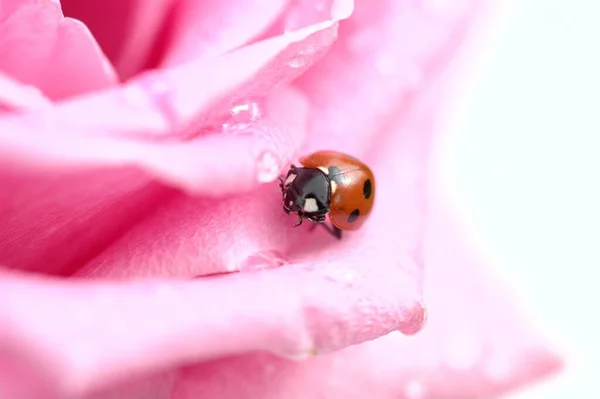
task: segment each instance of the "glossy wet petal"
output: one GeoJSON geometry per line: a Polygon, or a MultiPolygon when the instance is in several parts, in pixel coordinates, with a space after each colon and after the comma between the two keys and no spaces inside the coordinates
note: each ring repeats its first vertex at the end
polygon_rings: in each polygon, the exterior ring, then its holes
{"type": "MultiPolygon", "coordinates": [[[[264,350],[283,356],[304,357],[373,338],[402,327],[403,323],[414,318],[414,312],[421,312],[414,283],[404,268],[381,265],[381,273],[366,273],[367,264],[352,265],[362,271],[349,290],[347,281],[331,279],[331,271],[314,264],[304,264],[257,273],[229,275],[221,278],[202,279],[191,282],[141,282],[122,284],[30,280],[7,277],[3,280],[0,296],[4,304],[0,320],[8,328],[2,341],[14,350],[2,360],[23,364],[25,378],[14,378],[8,383],[37,385],[38,392],[48,392],[57,395],[78,393],[116,381],[125,375],[131,378],[137,375],[183,364],[247,351],[264,350]],[[102,319],[102,329],[96,322],[102,319]]],[[[348,264],[342,259],[331,264],[331,269],[347,268],[348,264]]]]}
{"type": "Polygon", "coordinates": [[[160,66],[169,66],[202,57],[203,58],[219,56],[249,42],[273,24],[286,5],[289,0],[226,0],[215,2],[208,0],[182,0],[178,3],[171,21],[170,44],[160,66]]]}
{"type": "MultiPolygon", "coordinates": [[[[342,243],[317,231],[288,253],[288,264],[282,267],[184,282],[74,283],[26,282],[18,285],[13,279],[1,289],[4,303],[13,303],[15,307],[6,310],[11,322],[12,339],[35,345],[35,353],[45,355],[35,363],[47,361],[62,365],[53,369],[53,374],[39,379],[39,388],[51,393],[80,392],[118,381],[119,376],[139,377],[159,369],[230,355],[260,350],[288,357],[302,357],[338,349],[398,330],[412,333],[420,328],[424,320],[421,298],[421,267],[419,259],[423,218],[423,193],[417,181],[424,178],[423,156],[411,156],[429,136],[421,133],[433,116],[430,109],[420,106],[440,97],[437,88],[424,96],[414,108],[422,111],[404,119],[395,134],[388,135],[387,152],[380,152],[380,162],[373,162],[381,181],[381,199],[371,221],[362,232],[350,235],[342,243]],[[39,335],[39,326],[49,318],[61,321],[56,328],[39,335]],[[106,320],[105,329],[83,334],[99,318],[106,320]],[[395,167],[418,172],[414,174],[397,174],[395,167]],[[47,304],[42,313],[36,304],[42,301],[47,304]],[[54,381],[63,385],[53,386],[45,381],[54,381]]],[[[196,235],[185,229],[180,237],[172,233],[170,239],[159,241],[164,248],[148,248],[149,243],[139,236],[120,248],[120,256],[114,256],[112,265],[104,264],[104,277],[122,277],[120,270],[141,270],[157,262],[163,265],[154,275],[168,275],[174,270],[189,271],[189,265],[210,261],[191,251],[193,246],[209,248],[203,228],[235,250],[237,241],[256,236],[244,229],[239,235],[225,219],[222,232],[216,224],[199,224],[196,235]],[[142,245],[151,257],[130,260],[125,251],[135,251],[135,245],[142,245]]],[[[281,222],[269,225],[271,240],[287,240],[307,234],[281,222]]],[[[245,215],[208,208],[216,215],[238,220],[245,215]]],[[[180,225],[175,208],[171,214],[172,226],[180,225]]],[[[10,359],[21,359],[24,353],[18,352],[10,359]]],[[[267,225],[256,224],[267,234],[267,225]]]]}
{"type": "Polygon", "coordinates": [[[136,137],[171,137],[175,134],[198,135],[198,130],[229,113],[232,107],[248,98],[262,98],[268,95],[274,87],[297,77],[323,55],[336,38],[337,20],[329,20],[283,36],[269,39],[233,52],[219,58],[188,63],[178,67],[149,73],[134,80],[123,88],[109,90],[62,103],[52,111],[29,116],[0,120],[0,149],[12,152],[14,157],[26,157],[31,151],[43,155],[40,159],[53,165],[72,164],[88,157],[95,164],[111,164],[116,161],[146,168],[144,146],[155,147],[157,152],[162,143],[139,143],[130,139],[136,137]],[[17,126],[29,126],[33,129],[22,128],[19,137],[7,134],[17,126]],[[93,150],[100,146],[113,148],[115,155],[93,150]],[[60,141],[62,145],[51,145],[60,141]],[[303,61],[299,64],[298,57],[303,61]]]}
{"type": "MultiPolygon", "coordinates": [[[[310,150],[334,148],[349,152],[359,151],[371,137],[373,131],[380,131],[388,123],[388,117],[410,106],[411,96],[420,90],[420,86],[445,67],[463,40],[473,20],[479,16],[484,3],[478,0],[468,0],[456,2],[446,2],[438,8],[425,2],[406,0],[385,0],[377,2],[357,1],[352,18],[340,26],[338,39],[327,56],[327,61],[316,65],[293,83],[309,98],[312,116],[309,132],[326,132],[316,147],[306,148],[310,150]],[[346,137],[362,138],[350,142],[346,137]]],[[[374,141],[371,145],[375,148],[378,142],[374,141]]]]}
{"type": "Polygon", "coordinates": [[[318,38],[328,38],[320,52],[331,44],[333,21],[292,35],[273,39],[238,51],[205,67],[205,75],[192,64],[140,77],[127,86],[64,102],[51,110],[4,117],[0,121],[0,162],[4,168],[0,183],[12,189],[3,190],[0,235],[7,237],[6,244],[0,248],[0,259],[11,267],[32,270],[67,273],[75,268],[76,262],[86,262],[104,249],[113,235],[119,235],[141,217],[153,214],[148,209],[164,199],[161,187],[146,188],[153,177],[187,192],[211,196],[242,194],[274,178],[302,144],[305,132],[306,104],[292,89],[285,96],[265,98],[277,84],[289,79],[303,68],[282,68],[306,46],[313,45],[318,38]],[[207,113],[205,123],[217,124],[219,130],[187,141],[169,142],[139,140],[135,134],[168,134],[203,112],[207,113]],[[208,111],[215,98],[221,98],[225,93],[231,94],[215,114],[208,111]],[[15,240],[28,243],[29,251],[14,251],[15,240]],[[141,211],[130,211],[131,217],[109,217],[132,207],[141,211]],[[121,173],[130,166],[144,170],[145,174],[121,173]],[[71,236],[77,237],[79,244],[74,248],[68,245],[71,236]],[[257,121],[249,109],[260,109],[257,121]],[[46,264],[39,261],[48,257],[53,260],[46,264]],[[105,181],[114,181],[108,186],[101,186],[105,181]],[[260,95],[246,97],[244,93],[260,95]],[[104,219],[99,212],[106,212],[104,219]]]}
{"type": "Polygon", "coordinates": [[[264,354],[248,355],[208,362],[182,370],[173,390],[173,399],[199,398],[228,399],[262,398],[266,399],[323,397],[358,399],[369,397],[381,399],[425,399],[492,398],[532,383],[560,369],[562,361],[559,355],[545,342],[510,298],[510,290],[502,286],[492,277],[482,258],[472,250],[468,241],[459,237],[468,237],[447,208],[439,206],[439,200],[430,220],[426,253],[428,264],[425,274],[428,321],[423,331],[414,337],[405,337],[396,333],[331,354],[320,356],[301,362],[288,361],[264,354]]]}
{"type": "MultiPolygon", "coordinates": [[[[300,358],[334,350],[375,338],[396,330],[410,334],[419,330],[425,322],[421,296],[421,247],[424,201],[421,181],[425,177],[422,156],[411,156],[429,136],[421,133],[434,115],[428,108],[404,119],[393,135],[388,135],[387,151],[379,153],[380,161],[373,164],[381,184],[380,199],[370,221],[361,232],[347,235],[341,243],[321,231],[299,231],[286,222],[277,208],[270,210],[278,201],[276,184],[258,198],[236,197],[212,207],[199,200],[179,199],[185,204],[167,206],[159,217],[149,219],[121,240],[107,259],[88,272],[95,276],[126,280],[143,270],[148,270],[147,276],[187,276],[211,265],[222,265],[248,255],[248,251],[264,251],[290,243],[283,266],[256,271],[248,270],[219,277],[203,277],[192,282],[161,285],[159,296],[150,285],[138,286],[143,293],[135,291],[135,309],[129,307],[125,289],[97,294],[124,304],[119,307],[125,312],[146,316],[136,306],[148,306],[151,321],[121,317],[131,324],[120,329],[136,335],[135,345],[144,349],[130,351],[118,359],[103,356],[111,345],[131,345],[130,341],[117,342],[93,337],[95,352],[88,357],[93,365],[76,368],[84,375],[101,370],[132,370],[135,366],[151,372],[157,364],[180,364],[251,351],[268,351],[280,356],[300,358]],[[180,336],[177,344],[172,340],[168,351],[155,352],[157,327],[148,323],[160,323],[164,326],[160,334],[180,336]],[[174,318],[164,318],[160,312],[170,307],[174,318]],[[397,174],[395,167],[415,171],[415,174],[397,174]],[[244,221],[259,214],[268,220],[244,221]],[[147,332],[134,332],[135,324],[147,332]],[[265,200],[267,204],[255,210],[265,200]]],[[[440,96],[436,88],[421,100],[427,103],[440,96]]],[[[88,302],[86,308],[94,308],[96,314],[104,312],[88,302]]],[[[69,381],[78,380],[68,368],[69,381]]],[[[63,350],[67,365],[71,355],[63,350]]],[[[115,347],[112,353],[125,353],[115,347]]]]}
{"type": "MultiPolygon", "coordinates": [[[[388,127],[389,136],[383,138],[386,150],[372,153],[353,154],[369,162],[377,177],[377,201],[371,219],[363,230],[349,234],[340,244],[320,229],[312,233],[308,231],[309,226],[293,229],[294,220],[281,211],[281,195],[276,181],[263,186],[258,190],[225,199],[198,198],[182,195],[162,207],[131,230],[82,270],[80,274],[98,277],[129,278],[135,275],[158,276],[192,276],[242,270],[250,263],[258,262],[262,256],[264,265],[273,267],[285,263],[290,264],[318,259],[324,260],[343,259],[351,264],[383,263],[394,269],[399,263],[412,273],[420,268],[417,262],[420,232],[424,209],[424,185],[426,181],[427,153],[423,151],[431,133],[431,121],[436,115],[428,108],[420,110],[420,103],[431,101],[429,95],[412,103],[413,114],[403,114],[403,123],[388,127]]],[[[286,104],[278,115],[286,116],[286,105],[292,109],[300,109],[289,100],[278,104],[286,104]]],[[[320,135],[307,138],[309,144],[320,141],[320,135]]],[[[440,97],[436,88],[433,95],[440,97]]],[[[355,274],[350,267],[348,275],[355,274]]]]}
{"type": "Polygon", "coordinates": [[[117,82],[116,74],[87,28],[79,21],[63,17],[59,2],[55,0],[11,0],[3,2],[2,14],[0,20],[0,71],[21,82],[38,87],[46,95],[54,100],[109,87],[117,82]],[[33,25],[37,29],[30,29],[33,25]]]}

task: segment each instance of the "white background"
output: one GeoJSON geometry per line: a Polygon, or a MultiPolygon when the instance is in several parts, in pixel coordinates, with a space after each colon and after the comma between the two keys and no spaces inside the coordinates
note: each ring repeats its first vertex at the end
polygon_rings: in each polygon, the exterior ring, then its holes
{"type": "Polygon", "coordinates": [[[562,375],[511,397],[522,399],[553,399],[600,398],[600,365],[593,359],[600,359],[600,309],[600,0],[516,0],[502,19],[494,36],[486,41],[485,57],[478,67],[477,82],[469,89],[468,100],[460,118],[452,123],[453,139],[451,178],[457,187],[458,195],[473,219],[473,224],[495,259],[495,266],[514,284],[515,292],[540,326],[567,356],[567,369],[562,375]]]}

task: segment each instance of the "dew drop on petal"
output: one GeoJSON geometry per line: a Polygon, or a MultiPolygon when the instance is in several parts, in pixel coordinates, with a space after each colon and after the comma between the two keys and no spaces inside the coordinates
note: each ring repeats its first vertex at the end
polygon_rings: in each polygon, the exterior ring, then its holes
{"type": "Polygon", "coordinates": [[[309,45],[300,51],[288,61],[288,65],[292,68],[296,69],[305,67],[310,64],[312,60],[317,49],[313,45],[309,45]]]}
{"type": "Polygon", "coordinates": [[[230,109],[229,114],[222,126],[223,130],[227,131],[234,130],[241,130],[246,129],[262,119],[265,115],[264,107],[261,100],[257,99],[247,99],[236,102],[230,109]]]}
{"type": "Polygon", "coordinates": [[[256,172],[257,180],[262,183],[266,183],[274,181],[279,175],[281,168],[279,159],[273,152],[269,151],[265,151],[257,158],[256,168],[256,172]]]}
{"type": "Polygon", "coordinates": [[[256,121],[261,118],[263,113],[260,104],[256,101],[250,101],[239,104],[234,105],[231,110],[232,120],[236,123],[251,123],[256,121]]]}
{"type": "Polygon", "coordinates": [[[283,254],[278,251],[274,250],[269,250],[267,251],[262,251],[249,256],[245,260],[240,263],[239,268],[240,271],[252,271],[256,270],[272,268],[276,268],[284,265],[288,263],[287,259],[283,254]]]}
{"type": "Polygon", "coordinates": [[[419,303],[412,308],[410,319],[405,321],[398,327],[398,331],[405,335],[413,335],[417,333],[422,330],[425,324],[427,318],[427,314],[426,310],[419,303]]]}
{"type": "Polygon", "coordinates": [[[304,56],[301,55],[303,54],[298,54],[298,55],[294,57],[290,60],[288,64],[290,67],[295,69],[304,67],[307,63],[307,61],[304,56]]]}

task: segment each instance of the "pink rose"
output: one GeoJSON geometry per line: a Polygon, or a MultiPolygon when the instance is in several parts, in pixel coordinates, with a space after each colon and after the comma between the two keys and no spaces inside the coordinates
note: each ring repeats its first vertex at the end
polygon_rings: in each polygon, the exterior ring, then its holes
{"type": "Polygon", "coordinates": [[[465,236],[442,202],[430,196],[428,166],[438,118],[458,49],[491,2],[483,0],[453,2],[417,1],[224,0],[219,2],[187,0],[66,0],[59,4],[58,0],[4,0],[0,7],[0,265],[0,398],[216,398],[488,398],[554,371],[561,362],[529,327],[500,287],[479,266],[481,262],[460,238],[465,236]],[[378,179],[376,208],[364,228],[337,241],[323,231],[292,227],[294,220],[283,215],[276,179],[297,156],[319,149],[333,149],[355,155],[371,165],[378,179]]]}

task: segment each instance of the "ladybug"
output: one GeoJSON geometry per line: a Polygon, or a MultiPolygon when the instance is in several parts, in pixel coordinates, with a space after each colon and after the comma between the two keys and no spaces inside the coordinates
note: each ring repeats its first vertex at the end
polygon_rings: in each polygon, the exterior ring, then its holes
{"type": "Polygon", "coordinates": [[[282,193],[283,210],[287,215],[294,213],[298,216],[296,227],[302,224],[304,219],[323,225],[336,238],[341,239],[342,231],[351,231],[359,229],[364,223],[371,212],[374,203],[375,193],[375,180],[374,175],[370,168],[360,161],[346,154],[334,151],[320,151],[299,159],[301,167],[291,166],[286,176],[280,176],[279,182],[282,193]],[[323,224],[328,213],[333,228],[323,224]]]}

